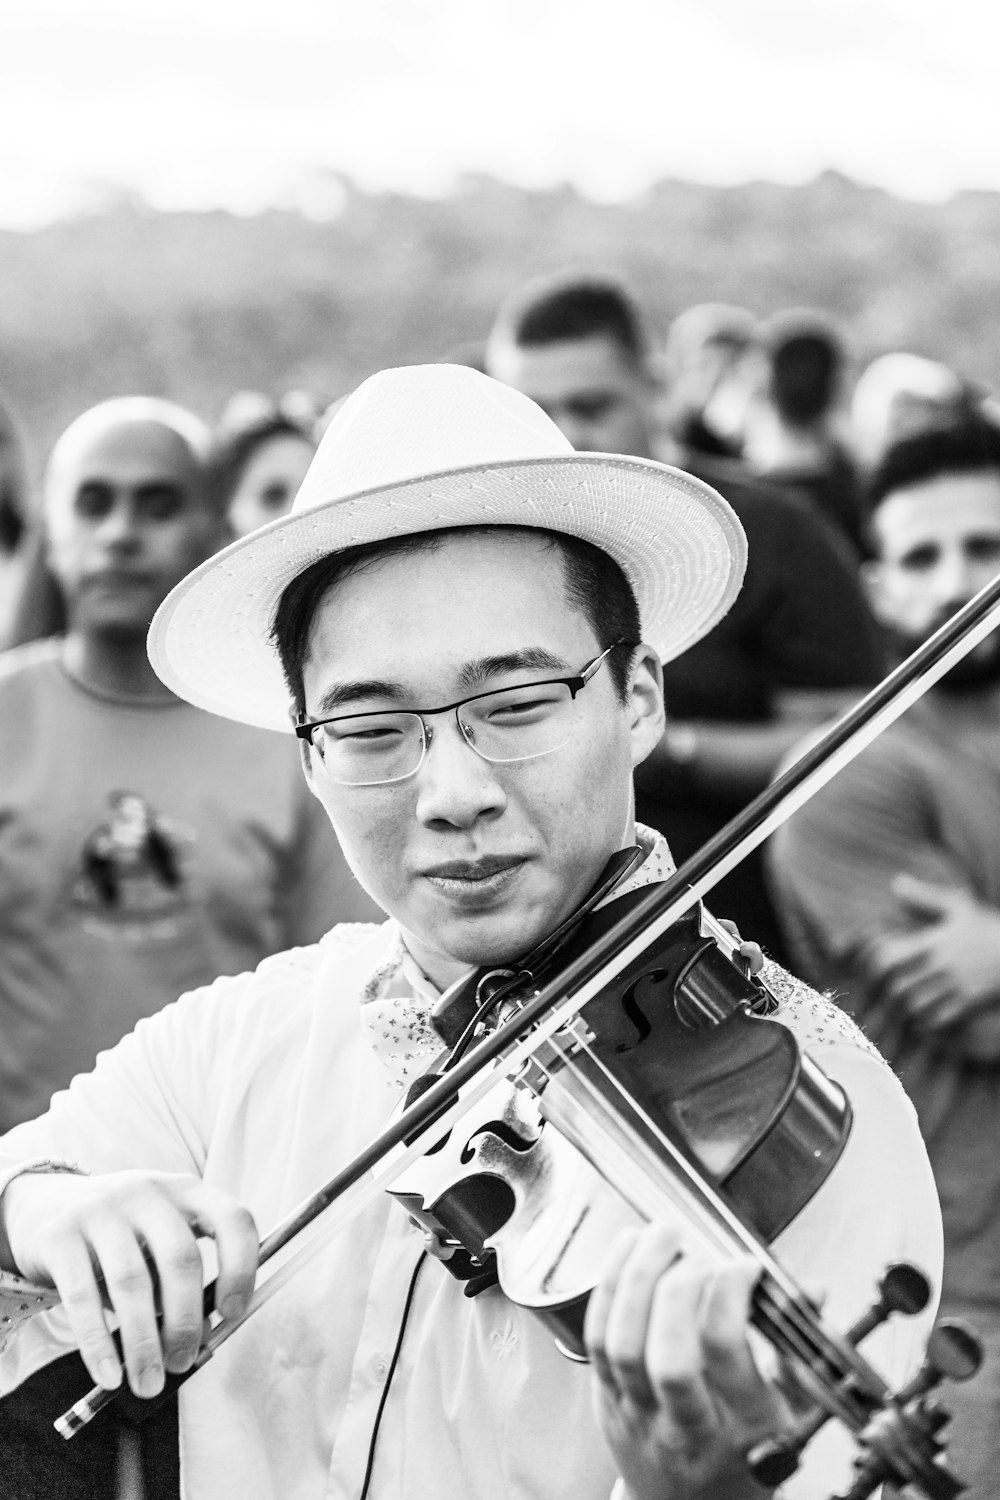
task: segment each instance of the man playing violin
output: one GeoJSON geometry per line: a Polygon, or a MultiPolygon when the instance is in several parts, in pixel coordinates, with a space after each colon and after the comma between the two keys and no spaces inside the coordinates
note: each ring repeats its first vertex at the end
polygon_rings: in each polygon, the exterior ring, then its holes
{"type": "MultiPolygon", "coordinates": [[[[442,990],[471,967],[514,961],[573,912],[617,849],[638,842],[645,859],[620,890],[663,879],[673,867],[664,840],[634,825],[632,771],[663,734],[660,663],[708,632],[740,587],[744,539],[731,511],[708,486],[655,462],[575,452],[531,401],[471,370],[440,366],[383,372],[357,389],[332,423],[290,515],[237,542],[178,586],[153,624],[150,653],[164,681],[189,700],[240,721],[299,732],[306,780],[330,817],[355,876],[390,915],[382,927],[353,925],[188,996],[147,1022],[0,1146],[1,1259],[16,1308],[46,1309],[19,1328],[0,1364],[5,1390],[75,1344],[95,1381],[149,1397],[194,1362],[202,1339],[203,1255],[218,1261],[217,1311],[236,1318],[251,1298],[260,1236],[362,1149],[442,1047],[430,1014],[442,990]],[[107,1329],[109,1307],[122,1334],[124,1372],[107,1329]]],[[[711,1262],[673,1221],[624,1232],[612,1244],[586,1318],[590,1367],[564,1359],[542,1322],[491,1286],[473,1298],[426,1253],[423,1232],[384,1195],[226,1343],[180,1392],[184,1493],[195,1500],[465,1496],[480,1500],[738,1500],[772,1492],[750,1477],[745,1452],[789,1422],[785,1399],[747,1332],[756,1261],[711,1262]]],[[[928,1168],[908,1102],[886,1066],[835,1008],[774,969],[780,1016],[850,1096],[855,1124],[832,1178],[775,1243],[794,1272],[821,1286],[837,1327],[860,1314],[887,1262],[912,1258],[937,1278],[941,1230],[928,1168]]],[[[871,1354],[894,1381],[915,1365],[927,1319],[912,1319],[876,1334],[871,1354]]],[[[839,1479],[833,1442],[782,1493],[825,1496],[839,1479]]]]}

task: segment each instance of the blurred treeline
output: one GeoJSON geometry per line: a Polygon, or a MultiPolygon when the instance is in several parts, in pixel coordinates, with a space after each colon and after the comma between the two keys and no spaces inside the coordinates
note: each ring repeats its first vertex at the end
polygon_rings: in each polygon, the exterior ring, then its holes
{"type": "Polygon", "coordinates": [[[498,300],[528,275],[569,264],[594,264],[626,274],[646,305],[658,334],[681,308],[706,299],[737,302],[765,315],[787,306],[819,306],[838,318],[859,361],[896,347],[942,359],[990,387],[1000,374],[1000,193],[964,193],[941,205],[913,203],[828,172],[806,186],[787,188],[759,182],[727,190],[665,180],[634,201],[614,206],[591,203],[569,187],[531,192],[484,177],[468,178],[444,201],[364,192],[342,178],[329,183],[341,196],[341,211],[323,223],[289,211],[242,219],[227,213],[158,213],[136,201],[120,201],[96,213],[29,233],[0,233],[0,384],[23,419],[36,471],[54,435],[82,408],[108,395],[139,392],[171,395],[214,419],[233,390],[251,388],[274,394],[303,387],[333,398],[382,365],[433,359],[485,334],[498,300]]]}

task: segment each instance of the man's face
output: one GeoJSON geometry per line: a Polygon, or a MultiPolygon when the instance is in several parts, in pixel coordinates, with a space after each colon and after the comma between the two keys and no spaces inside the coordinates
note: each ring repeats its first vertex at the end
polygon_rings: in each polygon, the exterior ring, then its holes
{"type": "Polygon", "coordinates": [[[532,398],[551,418],[576,450],[651,457],[654,390],[652,380],[626,356],[615,340],[602,334],[591,337],[526,347],[503,341],[489,348],[489,374],[532,398]]]}
{"type": "MultiPolygon", "coordinates": [[[[306,750],[309,783],[328,812],[350,865],[366,890],[401,923],[414,956],[441,986],[474,964],[502,962],[523,953],[567,915],[593,884],[610,855],[632,839],[632,766],[651,752],[662,731],[662,698],[655,655],[641,650],[626,705],[621,704],[605,665],[578,695],[571,711],[572,734],[563,748],[532,760],[495,765],[481,758],[462,738],[453,713],[433,720],[433,740],[419,771],[407,780],[383,786],[340,786],[328,778],[319,749],[306,750]]],[[[313,623],[304,677],[308,717],[382,709],[433,708],[481,691],[575,673],[602,650],[589,622],[566,598],[562,555],[539,539],[500,533],[448,537],[437,550],[392,557],[339,582],[321,601],[313,623]],[[543,651],[553,666],[528,665],[543,651]],[[327,706],[335,689],[341,697],[335,710],[327,706]]]]}
{"type": "MultiPolygon", "coordinates": [[[[878,506],[872,523],[880,558],[866,567],[872,602],[879,619],[888,626],[903,646],[911,649],[926,639],[1000,571],[1000,474],[992,472],[947,475],[891,493],[878,506]]],[[[957,687],[990,681],[1000,660],[1000,638],[995,633],[977,646],[949,673],[948,682],[957,687]]]]}
{"type": "Polygon", "coordinates": [[[50,477],[45,510],[49,563],[64,593],[72,629],[142,637],[165,594],[221,542],[220,524],[205,502],[198,466],[186,443],[170,429],[150,420],[111,424],[66,455],[50,477]]]}

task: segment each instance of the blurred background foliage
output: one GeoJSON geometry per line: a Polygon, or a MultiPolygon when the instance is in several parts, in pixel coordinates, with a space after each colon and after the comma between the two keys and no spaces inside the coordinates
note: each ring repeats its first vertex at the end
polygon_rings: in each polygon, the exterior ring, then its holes
{"type": "Polygon", "coordinates": [[[366,192],[337,175],[322,184],[329,213],[322,221],[289,211],[242,218],[226,213],[159,213],[135,199],[109,199],[85,216],[28,233],[0,232],[0,383],[23,421],[35,470],[60,429],[84,407],[110,395],[139,392],[172,396],[214,420],[233,390],[249,388],[275,394],[302,387],[334,399],[380,366],[441,358],[458,345],[484,337],[498,301],[518,282],[543,270],[582,263],[620,271],[634,284],[659,338],[675,314],[695,302],[737,302],[764,316],[790,306],[818,306],[838,318],[858,362],[895,347],[927,354],[992,388],[1000,371],[1000,193],[962,193],[941,204],[915,203],[827,172],[805,186],[785,187],[761,182],[719,189],[669,179],[623,205],[596,204],[569,187],[532,192],[486,177],[469,177],[445,200],[366,192]]]}

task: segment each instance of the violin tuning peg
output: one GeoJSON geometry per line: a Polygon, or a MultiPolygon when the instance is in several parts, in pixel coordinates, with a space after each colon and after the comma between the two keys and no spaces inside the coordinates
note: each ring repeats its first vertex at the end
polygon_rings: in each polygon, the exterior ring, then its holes
{"type": "Polygon", "coordinates": [[[913,1315],[921,1311],[927,1306],[931,1292],[930,1282],[923,1272],[910,1263],[900,1262],[889,1266],[879,1285],[880,1296],[890,1313],[913,1315]]]}
{"type": "Polygon", "coordinates": [[[967,1380],[978,1371],[983,1359],[983,1344],[978,1334],[961,1320],[944,1320],[933,1333],[929,1345],[934,1351],[934,1357],[949,1378],[958,1381],[967,1380]],[[943,1343],[946,1347],[946,1354],[939,1346],[943,1343]]]}
{"type": "Polygon", "coordinates": [[[791,1477],[798,1469],[802,1449],[811,1434],[807,1434],[800,1442],[793,1436],[782,1438],[768,1438],[756,1444],[746,1451],[746,1462],[755,1480],[766,1487],[775,1488],[791,1477]]]}
{"type": "Polygon", "coordinates": [[[969,1326],[958,1320],[945,1320],[935,1326],[929,1337],[922,1366],[904,1388],[897,1392],[894,1399],[897,1405],[903,1405],[932,1390],[945,1378],[960,1382],[969,1379],[977,1372],[982,1360],[982,1344],[977,1334],[969,1326]]]}
{"type": "Polygon", "coordinates": [[[878,1297],[864,1315],[850,1327],[846,1336],[850,1343],[856,1346],[876,1328],[896,1313],[913,1315],[923,1310],[930,1297],[930,1284],[925,1274],[912,1264],[901,1262],[889,1266],[878,1285],[878,1297]]]}
{"type": "Polygon", "coordinates": [[[949,1413],[928,1395],[943,1379],[966,1380],[976,1372],[983,1356],[980,1338],[966,1325],[956,1320],[939,1323],[932,1331],[927,1344],[924,1363],[907,1385],[895,1394],[883,1410],[875,1416],[861,1437],[862,1453],[856,1465],[856,1477],[848,1490],[833,1500],[866,1500],[883,1480],[915,1480],[914,1488],[932,1500],[954,1500],[964,1486],[937,1463],[941,1448],[940,1435],[949,1422],[949,1413]]]}

